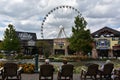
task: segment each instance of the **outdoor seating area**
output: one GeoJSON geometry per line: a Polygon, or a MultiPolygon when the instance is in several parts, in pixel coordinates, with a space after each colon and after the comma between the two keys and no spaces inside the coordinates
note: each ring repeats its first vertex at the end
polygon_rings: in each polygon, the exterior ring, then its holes
{"type": "Polygon", "coordinates": [[[100,79],[102,80],[102,76],[103,77],[107,79],[111,79],[112,72],[114,67],[114,64],[110,63],[109,64],[105,64],[103,70],[98,70],[98,74],[100,75],[100,79]]]}
{"type": "Polygon", "coordinates": [[[0,69],[1,71],[2,80],[8,80],[9,78],[12,79],[14,77],[16,77],[16,79],[21,80],[21,77],[22,67],[17,67],[19,66],[15,63],[5,63],[3,67],[0,69]]]}
{"type": "Polygon", "coordinates": [[[96,64],[92,64],[88,66],[87,65],[87,69],[82,69],[80,77],[81,79],[82,80],[92,79],[93,80],[119,80],[120,78],[120,69],[116,70],[115,68],[114,70],[114,64],[110,63],[106,64],[105,64],[103,69],[102,70],[98,67],[100,66],[96,64]],[[88,76],[90,77],[87,77],[88,76]]]}
{"type": "Polygon", "coordinates": [[[62,69],[59,73],[58,71],[58,75],[57,79],[60,80],[74,80],[73,77],[73,72],[74,66],[71,64],[64,64],[66,65],[62,65],[62,69]]]}
{"type": "Polygon", "coordinates": [[[15,63],[10,62],[10,63],[8,62],[4,64],[3,67],[0,68],[1,74],[1,80],[119,80],[120,78],[120,68],[116,69],[114,66],[114,64],[110,63],[104,64],[104,66],[103,70],[101,70],[101,66],[95,63],[90,63],[86,65],[87,66],[81,68],[81,72],[78,74],[76,74],[72,71],[74,71],[74,65],[70,64],[65,64],[61,66],[62,69],[60,73],[59,72],[55,73],[55,66],[51,64],[45,64],[39,65],[40,67],[40,71],[37,73],[28,74],[22,73],[22,67],[20,67],[15,63]],[[29,77],[24,77],[27,76],[29,77]]]}
{"type": "Polygon", "coordinates": [[[47,79],[53,80],[53,77],[54,69],[53,65],[47,64],[42,64],[44,65],[40,65],[39,80],[46,80],[47,79]],[[48,78],[48,77],[49,77],[50,78],[48,78]]]}
{"type": "Polygon", "coordinates": [[[119,80],[120,78],[120,69],[115,69],[113,72],[113,77],[112,75],[113,80],[119,80]]]}
{"type": "Polygon", "coordinates": [[[97,78],[97,74],[98,68],[99,65],[95,64],[90,64],[92,65],[89,65],[87,70],[83,68],[81,72],[80,79],[81,77],[81,80],[83,79],[83,75],[85,80],[87,76],[90,76],[91,79],[95,79],[97,78]],[[95,78],[93,78],[93,77],[94,77],[95,78]]]}

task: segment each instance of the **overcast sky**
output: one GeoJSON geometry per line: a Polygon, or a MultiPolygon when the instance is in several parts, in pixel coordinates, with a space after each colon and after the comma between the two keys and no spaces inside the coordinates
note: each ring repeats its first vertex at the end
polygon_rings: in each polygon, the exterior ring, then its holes
{"type": "MultiPolygon", "coordinates": [[[[71,6],[78,10],[80,12],[87,22],[88,23],[87,28],[91,30],[91,33],[104,27],[107,26],[109,27],[117,30],[120,31],[120,0],[0,0],[0,40],[4,39],[3,38],[3,35],[5,30],[8,25],[9,24],[13,24],[15,27],[16,31],[31,32],[33,32],[37,34],[37,38],[39,39],[43,39],[41,37],[41,25],[43,22],[44,18],[50,11],[59,6],[67,6],[65,5],[71,6]]],[[[43,32],[44,38],[57,38],[60,28],[59,26],[62,25],[64,28],[67,37],[71,35],[71,27],[74,26],[74,17],[78,15],[78,12],[72,9],[68,8],[60,8],[50,13],[44,22],[43,28],[43,32]]]]}

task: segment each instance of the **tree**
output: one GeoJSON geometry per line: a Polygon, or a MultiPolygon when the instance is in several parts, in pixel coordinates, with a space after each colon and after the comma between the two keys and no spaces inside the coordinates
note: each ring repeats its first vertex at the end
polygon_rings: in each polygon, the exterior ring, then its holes
{"type": "Polygon", "coordinates": [[[51,48],[52,48],[50,44],[51,43],[49,43],[46,41],[38,41],[36,45],[37,47],[42,48],[42,53],[46,59],[47,58],[50,56],[51,52],[51,48]]]}
{"type": "Polygon", "coordinates": [[[10,25],[9,23],[8,28],[7,27],[4,33],[4,38],[3,39],[2,46],[3,50],[8,51],[19,51],[20,49],[20,42],[16,34],[16,32],[13,25],[11,23],[10,25]]]}
{"type": "Polygon", "coordinates": [[[70,49],[71,49],[77,52],[78,54],[80,52],[84,54],[89,54],[87,53],[91,52],[92,48],[92,45],[91,44],[93,40],[91,36],[90,31],[91,30],[87,29],[86,28],[87,23],[83,17],[79,16],[75,17],[75,22],[74,20],[75,26],[72,27],[72,36],[68,39],[70,43],[69,45],[70,49]]]}

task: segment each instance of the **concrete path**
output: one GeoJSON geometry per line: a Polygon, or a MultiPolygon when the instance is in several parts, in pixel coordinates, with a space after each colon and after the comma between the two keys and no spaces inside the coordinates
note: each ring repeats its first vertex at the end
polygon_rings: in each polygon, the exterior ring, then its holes
{"type": "MultiPolygon", "coordinates": [[[[20,75],[22,76],[22,79],[20,80],[39,80],[39,74],[37,73],[33,73],[35,74],[24,74],[20,75]]],[[[73,80],[82,80],[80,78],[80,74],[73,74],[73,80]]],[[[52,80],[57,80],[57,74],[54,74],[53,78],[54,76],[54,79],[52,80]]],[[[9,78],[8,80],[17,80],[14,76],[13,78],[9,78]]],[[[93,80],[89,78],[90,79],[87,78],[87,80],[93,80]]],[[[102,80],[107,80],[105,79],[104,79],[102,80]]],[[[100,80],[99,78],[98,80],[100,80]]],[[[0,80],[1,80],[1,79],[0,78],[0,80]]]]}
{"type": "MultiPolygon", "coordinates": [[[[36,74],[22,74],[22,80],[39,80],[39,74],[35,73],[36,74]]],[[[80,80],[80,74],[74,74],[73,76],[73,80],[80,80]]],[[[57,74],[54,74],[53,78],[54,76],[54,80],[57,80],[57,74]]]]}

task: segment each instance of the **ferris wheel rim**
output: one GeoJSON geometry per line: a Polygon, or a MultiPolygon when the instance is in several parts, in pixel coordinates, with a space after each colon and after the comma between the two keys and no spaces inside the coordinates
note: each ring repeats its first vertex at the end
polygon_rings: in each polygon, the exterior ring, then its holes
{"type": "Polygon", "coordinates": [[[64,8],[71,9],[77,12],[79,17],[80,16],[82,15],[79,10],[73,7],[74,6],[65,5],[61,5],[63,6],[58,6],[50,10],[45,16],[42,21],[41,26],[41,38],[44,39],[43,31],[43,27],[46,20],[49,15],[55,11],[59,9],[64,8]]]}

